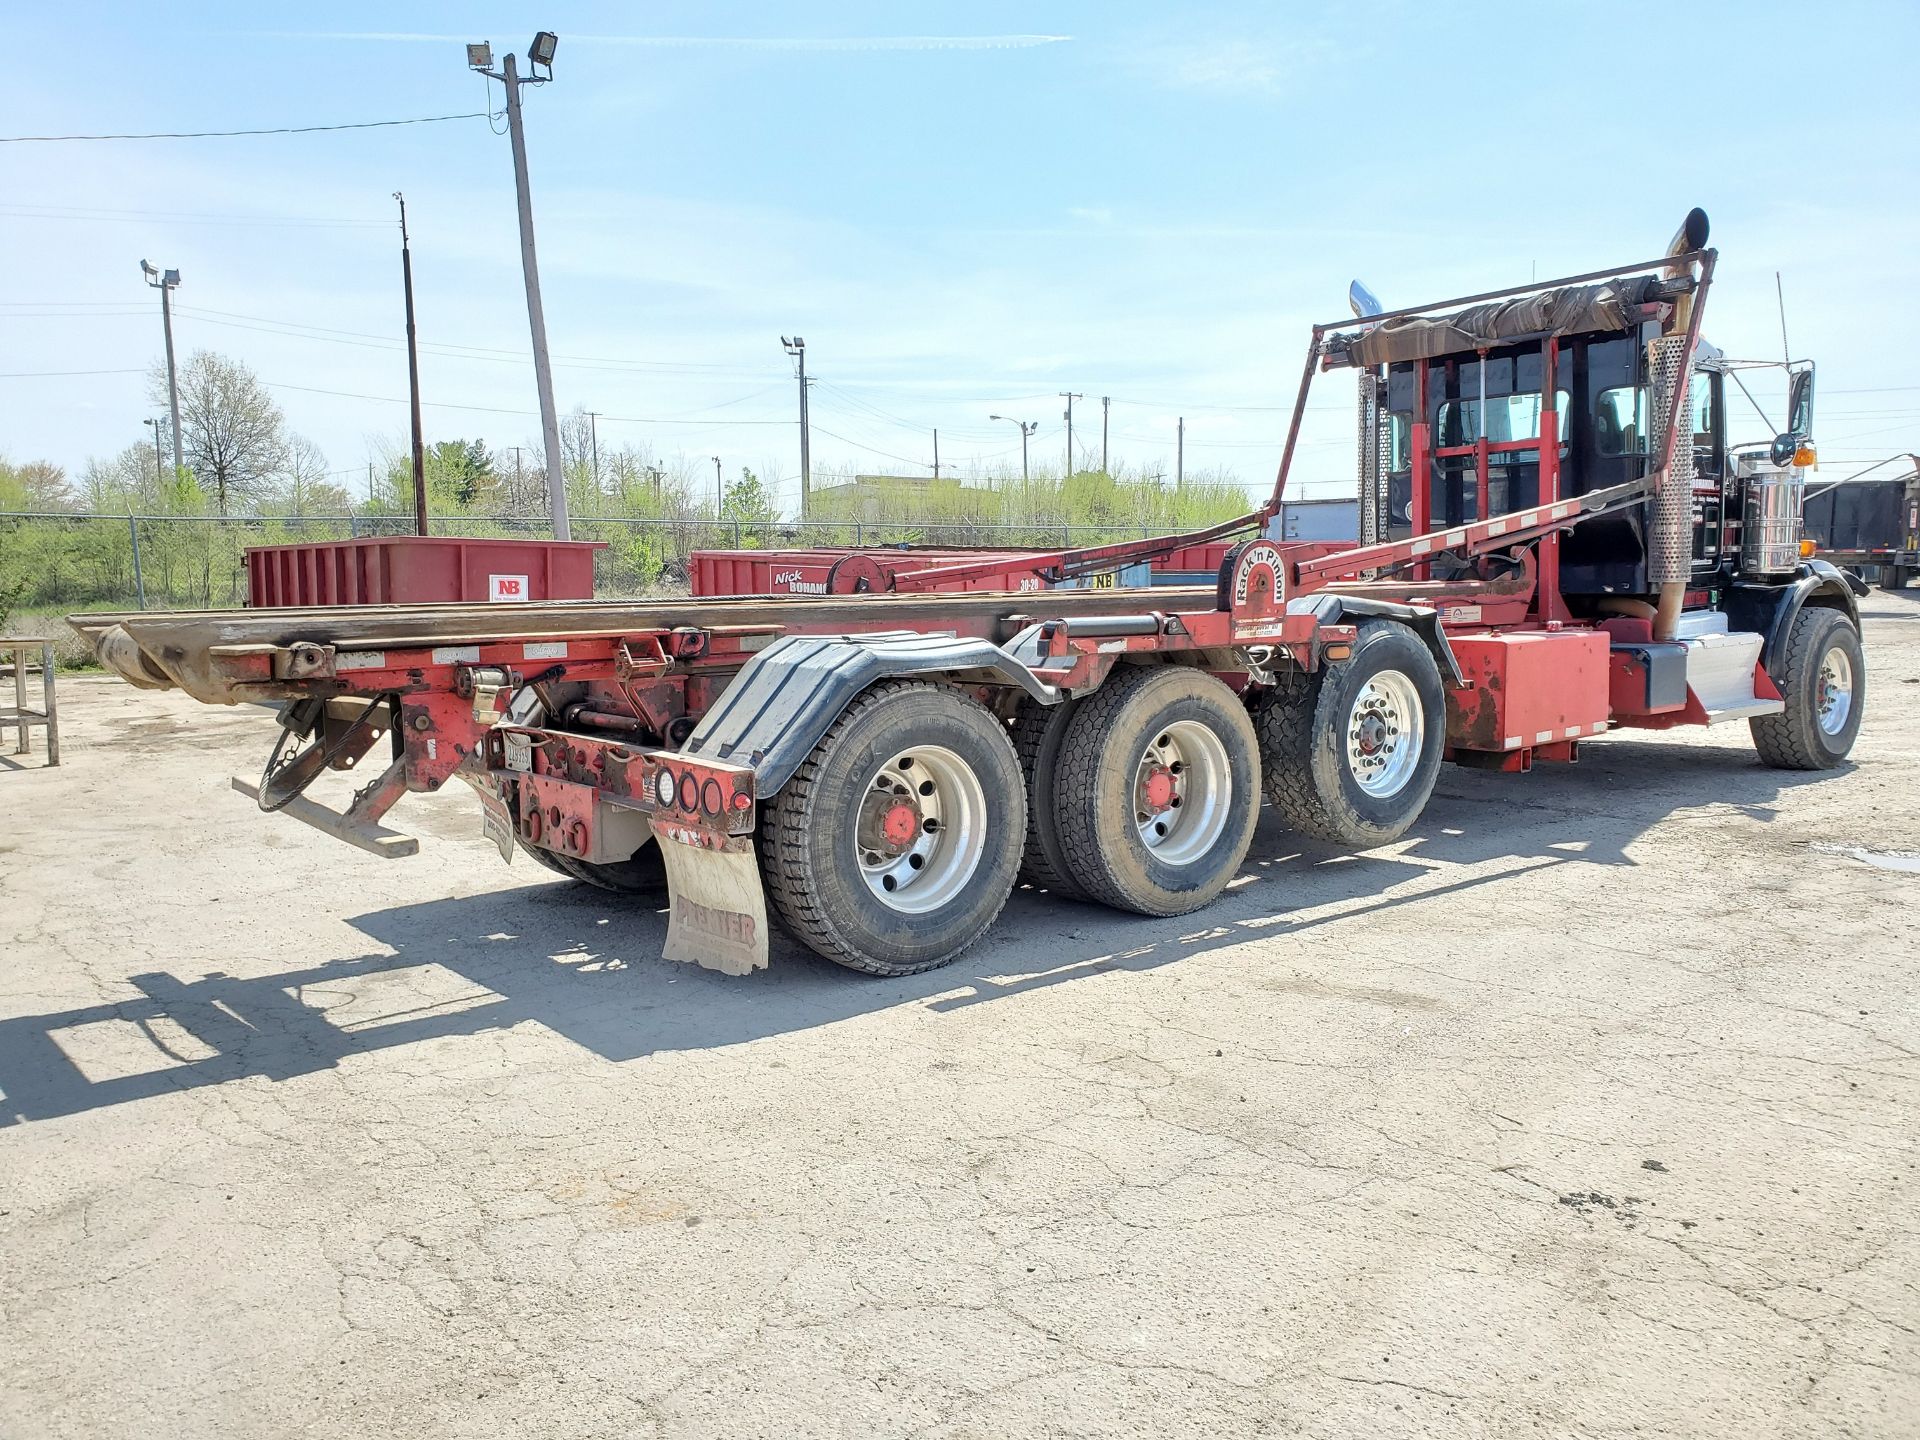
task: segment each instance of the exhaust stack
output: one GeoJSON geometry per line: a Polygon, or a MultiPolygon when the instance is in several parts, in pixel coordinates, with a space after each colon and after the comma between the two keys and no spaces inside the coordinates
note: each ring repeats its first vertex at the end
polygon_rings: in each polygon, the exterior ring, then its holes
{"type": "MultiPolygon", "coordinates": [[[[1654,637],[1670,641],[1676,633],[1691,567],[1691,443],[1681,461],[1680,435],[1690,423],[1689,380],[1696,328],[1694,320],[1697,290],[1677,297],[1670,332],[1649,345],[1648,362],[1655,435],[1659,446],[1649,539],[1649,579],[1655,590],[1654,637]]],[[[1664,253],[1675,258],[1704,248],[1710,231],[1705,211],[1694,207],[1679,227],[1664,253]]],[[[1668,280],[1696,278],[1693,264],[1688,262],[1671,265],[1663,273],[1668,280]]]]}

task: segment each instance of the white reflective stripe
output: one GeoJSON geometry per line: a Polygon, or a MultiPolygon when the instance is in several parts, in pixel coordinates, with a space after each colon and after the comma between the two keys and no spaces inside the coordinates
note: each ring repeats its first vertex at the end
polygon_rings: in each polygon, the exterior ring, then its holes
{"type": "Polygon", "coordinates": [[[1610,721],[1600,721],[1594,723],[1590,728],[1592,733],[1596,735],[1610,727],[1610,721]]]}
{"type": "Polygon", "coordinates": [[[1416,555],[1429,553],[1433,547],[1433,542],[1429,540],[1419,540],[1412,543],[1410,553],[1416,555]]]}
{"type": "Polygon", "coordinates": [[[1571,502],[1556,504],[1553,508],[1553,518],[1561,518],[1574,513],[1578,508],[1578,504],[1571,502]]]}
{"type": "Polygon", "coordinates": [[[1567,728],[1564,733],[1566,738],[1572,738],[1577,736],[1582,733],[1584,726],[1576,725],[1567,728]]]}
{"type": "Polygon", "coordinates": [[[432,650],[431,655],[434,664],[478,663],[480,648],[476,645],[440,647],[432,650]]]}
{"type": "Polygon", "coordinates": [[[1551,729],[1539,732],[1535,736],[1535,744],[1543,744],[1551,742],[1554,738],[1554,733],[1551,729]]]}
{"type": "Polygon", "coordinates": [[[1444,538],[1444,544],[1450,548],[1465,543],[1467,533],[1465,529],[1449,532],[1444,538]]]}
{"type": "Polygon", "coordinates": [[[1505,534],[1512,526],[1510,520],[1502,519],[1490,523],[1486,533],[1491,537],[1505,534]]]}
{"type": "Polygon", "coordinates": [[[372,651],[340,652],[335,655],[335,671],[341,671],[385,668],[386,658],[384,652],[372,651]]]}
{"type": "Polygon", "coordinates": [[[1503,745],[1503,749],[1510,750],[1520,748],[1522,742],[1520,737],[1515,736],[1505,738],[1503,745]]]}
{"type": "Polygon", "coordinates": [[[534,642],[523,644],[523,658],[528,660],[549,659],[565,659],[568,654],[567,642],[534,642]]]}

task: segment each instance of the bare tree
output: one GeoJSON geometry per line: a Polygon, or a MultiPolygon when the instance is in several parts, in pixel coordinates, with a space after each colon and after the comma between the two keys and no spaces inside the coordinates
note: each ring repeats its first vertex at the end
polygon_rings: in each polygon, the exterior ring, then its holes
{"type": "MultiPolygon", "coordinates": [[[[226,515],[231,504],[257,504],[286,465],[284,415],[259,380],[241,363],[208,351],[196,351],[180,369],[179,387],[184,458],[204,490],[212,493],[219,514],[226,515]]],[[[157,404],[166,401],[165,369],[157,366],[150,374],[149,393],[157,404]]]]}
{"type": "Polygon", "coordinates": [[[340,516],[347,513],[351,506],[351,500],[345,488],[328,480],[325,454],[305,436],[290,435],[286,444],[283,474],[276,498],[277,508],[292,518],[304,518],[314,515],[340,516]]]}

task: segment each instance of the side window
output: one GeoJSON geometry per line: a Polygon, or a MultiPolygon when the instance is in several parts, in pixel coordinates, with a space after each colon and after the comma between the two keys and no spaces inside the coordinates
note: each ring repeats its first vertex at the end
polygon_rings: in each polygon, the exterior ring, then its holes
{"type": "MultiPolygon", "coordinates": [[[[1540,429],[1541,397],[1537,392],[1489,396],[1486,402],[1486,438],[1493,443],[1538,439],[1540,429]]],[[[1441,444],[1449,446],[1472,444],[1480,438],[1481,405],[1478,397],[1445,402],[1440,408],[1437,427],[1441,444]]],[[[1568,392],[1556,392],[1556,410],[1564,418],[1570,401],[1568,392]]],[[[1564,446],[1565,418],[1560,422],[1564,446]]]]}
{"type": "Polygon", "coordinates": [[[1397,411],[1388,413],[1386,417],[1385,448],[1385,471],[1389,473],[1405,472],[1411,468],[1410,442],[1411,416],[1408,412],[1397,411]]]}
{"type": "Polygon", "coordinates": [[[1604,391],[1597,398],[1595,413],[1595,435],[1597,452],[1606,456],[1646,455],[1649,451],[1647,397],[1642,387],[1621,387],[1604,391]]]}
{"type": "Polygon", "coordinates": [[[1713,434],[1713,386],[1711,374],[1697,370],[1692,375],[1690,394],[1693,442],[1697,446],[1706,447],[1711,445],[1713,434]]]}

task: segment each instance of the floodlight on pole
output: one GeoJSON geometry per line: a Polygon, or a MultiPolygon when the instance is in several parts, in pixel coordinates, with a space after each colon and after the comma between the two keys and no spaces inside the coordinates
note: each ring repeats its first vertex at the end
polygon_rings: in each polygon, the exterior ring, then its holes
{"type": "Polygon", "coordinates": [[[485,71],[491,68],[493,61],[491,46],[489,42],[467,43],[467,61],[469,68],[485,71]]]}
{"type": "Polygon", "coordinates": [[[140,263],[143,276],[150,287],[159,289],[162,297],[163,326],[168,383],[173,455],[176,480],[183,469],[176,365],[171,325],[170,294],[181,283],[180,270],[172,268],[161,271],[143,258],[140,263]]]}
{"type": "Polygon", "coordinates": [[[475,63],[483,51],[490,62],[491,46],[471,44],[467,47],[469,64],[487,77],[502,81],[506,92],[506,108],[515,176],[524,281],[545,454],[549,503],[555,540],[571,539],[557,410],[555,406],[535,243],[522,116],[521,86],[548,82],[557,39],[553,32],[538,32],[529,48],[529,75],[520,76],[515,55],[507,53],[498,72],[475,63]],[[548,69],[548,75],[532,73],[535,67],[548,69]]]}

